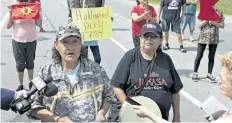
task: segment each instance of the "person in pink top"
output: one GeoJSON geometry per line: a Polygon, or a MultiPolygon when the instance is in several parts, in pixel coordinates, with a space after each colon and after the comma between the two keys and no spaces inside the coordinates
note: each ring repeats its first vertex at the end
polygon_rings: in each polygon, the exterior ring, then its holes
{"type": "MultiPolygon", "coordinates": [[[[33,79],[34,69],[34,63],[36,48],[37,43],[36,39],[37,37],[36,32],[37,34],[36,27],[36,26],[41,27],[42,24],[41,19],[37,20],[12,20],[11,9],[9,6],[9,14],[7,22],[6,20],[6,25],[7,29],[13,28],[12,29],[12,42],[13,52],[16,63],[16,67],[19,81],[19,85],[17,89],[16,88],[17,91],[25,89],[24,88],[23,83],[24,69],[26,68],[28,72],[28,76],[30,81],[33,79]]],[[[21,0],[17,0],[17,2],[24,3],[29,1],[21,0]]]]}

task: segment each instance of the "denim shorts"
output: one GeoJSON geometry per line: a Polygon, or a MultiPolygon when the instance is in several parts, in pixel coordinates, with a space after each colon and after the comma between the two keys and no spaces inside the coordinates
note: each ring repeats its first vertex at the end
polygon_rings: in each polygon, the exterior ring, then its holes
{"type": "Polygon", "coordinates": [[[194,31],[195,30],[196,16],[195,14],[191,15],[193,14],[186,14],[182,23],[181,24],[181,30],[183,33],[187,25],[189,25],[189,29],[192,31],[194,31]]]}
{"type": "Polygon", "coordinates": [[[179,35],[181,33],[180,30],[181,32],[180,27],[180,21],[178,20],[172,20],[162,19],[161,22],[161,26],[163,30],[163,32],[169,32],[170,28],[171,25],[171,31],[174,32],[178,33],[179,35]]]}

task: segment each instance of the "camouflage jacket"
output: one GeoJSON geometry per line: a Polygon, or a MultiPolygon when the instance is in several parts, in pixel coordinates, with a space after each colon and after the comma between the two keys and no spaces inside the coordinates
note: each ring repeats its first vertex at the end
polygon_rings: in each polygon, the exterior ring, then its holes
{"type": "MultiPolygon", "coordinates": [[[[219,28],[214,25],[209,24],[209,22],[208,22],[201,28],[201,32],[199,36],[199,43],[204,44],[218,44],[219,42],[219,28]]],[[[224,18],[223,13],[217,10],[217,13],[220,15],[221,21],[225,19],[224,18]]]]}
{"type": "MultiPolygon", "coordinates": [[[[81,58],[80,63],[80,68],[78,71],[76,79],[77,83],[73,87],[70,83],[69,80],[62,70],[61,65],[52,61],[43,66],[40,70],[38,74],[45,82],[49,80],[50,82],[58,87],[58,92],[55,96],[51,97],[45,97],[39,98],[34,102],[32,106],[32,110],[40,108],[45,108],[52,112],[58,116],[66,116],[70,118],[74,122],[87,122],[94,121],[96,114],[101,108],[104,101],[112,102],[113,95],[113,91],[110,85],[109,79],[106,73],[102,67],[96,63],[85,58],[81,58]]],[[[32,116],[29,112],[29,117],[32,116]]]]}

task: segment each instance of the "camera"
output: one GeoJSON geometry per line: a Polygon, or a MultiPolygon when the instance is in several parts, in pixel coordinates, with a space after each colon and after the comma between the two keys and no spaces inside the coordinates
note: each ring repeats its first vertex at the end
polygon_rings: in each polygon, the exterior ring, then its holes
{"type": "Polygon", "coordinates": [[[28,96],[27,98],[19,98],[13,101],[12,102],[10,105],[11,110],[17,113],[18,112],[19,114],[23,114],[29,110],[31,109],[31,104],[33,103],[35,99],[32,99],[31,97],[34,93],[38,92],[38,96],[40,97],[41,96],[45,96],[49,97],[53,96],[57,94],[58,90],[57,86],[53,84],[48,82],[48,84],[45,83],[41,78],[42,77],[37,77],[32,80],[32,82],[33,84],[30,90],[28,92],[27,90],[28,96]]]}
{"type": "Polygon", "coordinates": [[[31,109],[31,105],[33,102],[33,100],[28,100],[24,98],[20,98],[16,100],[15,100],[10,104],[11,110],[17,113],[17,112],[21,115],[25,113],[26,112],[31,109]]]}

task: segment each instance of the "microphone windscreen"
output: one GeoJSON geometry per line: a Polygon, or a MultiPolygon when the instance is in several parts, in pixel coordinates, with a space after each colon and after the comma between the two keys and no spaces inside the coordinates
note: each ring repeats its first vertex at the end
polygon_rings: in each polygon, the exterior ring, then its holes
{"type": "Polygon", "coordinates": [[[50,83],[48,84],[47,85],[44,90],[44,94],[48,97],[50,97],[56,95],[58,91],[58,89],[56,85],[50,83]]]}

